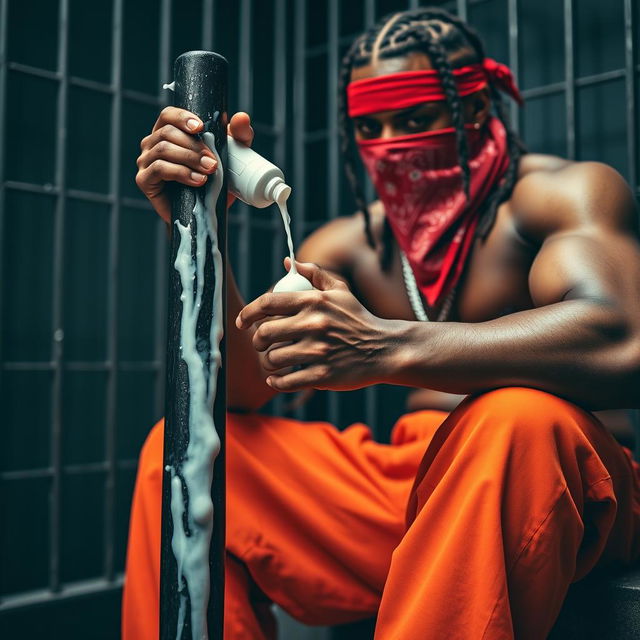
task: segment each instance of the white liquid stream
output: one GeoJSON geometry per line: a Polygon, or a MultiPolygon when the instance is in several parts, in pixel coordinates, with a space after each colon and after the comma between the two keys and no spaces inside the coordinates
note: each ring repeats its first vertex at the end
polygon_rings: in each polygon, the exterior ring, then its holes
{"type": "Polygon", "coordinates": [[[215,148],[214,134],[204,133],[203,138],[216,157],[219,167],[211,177],[205,191],[204,204],[198,197],[192,214],[196,225],[196,256],[192,259],[191,223],[185,227],[177,220],[175,224],[180,235],[180,242],[174,266],[179,273],[182,287],[181,356],[187,366],[189,383],[189,441],[185,456],[178,469],[168,466],[171,476],[171,509],[173,525],[172,549],[177,563],[177,575],[180,598],[176,640],[181,638],[186,615],[187,591],[191,609],[192,640],[204,640],[208,639],[207,612],[210,590],[209,552],[213,526],[213,506],[211,495],[214,462],[220,450],[220,440],[212,417],[217,385],[217,378],[221,362],[220,344],[223,334],[223,307],[222,294],[223,272],[222,258],[217,241],[216,205],[223,184],[223,166],[215,148]],[[197,321],[202,302],[207,239],[211,240],[211,251],[214,271],[213,316],[210,332],[209,351],[199,350],[196,338],[197,321]],[[186,514],[189,536],[183,523],[185,508],[183,496],[183,481],[188,495],[188,509],[186,514]]]}
{"type": "Polygon", "coordinates": [[[280,280],[276,284],[273,289],[274,292],[290,292],[310,290],[314,288],[307,278],[298,273],[295,262],[294,250],[290,226],[291,219],[287,207],[285,198],[277,202],[281,215],[285,229],[291,262],[291,267],[289,272],[280,280]]]}

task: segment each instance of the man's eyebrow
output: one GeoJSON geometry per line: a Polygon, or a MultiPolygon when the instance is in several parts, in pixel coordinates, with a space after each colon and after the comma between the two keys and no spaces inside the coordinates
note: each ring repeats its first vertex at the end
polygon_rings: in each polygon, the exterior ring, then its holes
{"type": "Polygon", "coordinates": [[[410,115],[424,108],[430,107],[431,103],[425,102],[400,110],[394,115],[394,117],[410,115]]]}
{"type": "Polygon", "coordinates": [[[378,122],[377,119],[371,116],[367,115],[358,115],[360,116],[355,116],[351,119],[354,121],[378,122]]]}
{"type": "MultiPolygon", "coordinates": [[[[426,102],[402,109],[398,111],[393,113],[393,118],[401,117],[414,114],[421,109],[430,107],[431,103],[426,102]]],[[[374,116],[366,115],[353,116],[355,117],[351,118],[355,121],[359,120],[366,121],[372,121],[377,122],[377,120],[374,116]]]]}

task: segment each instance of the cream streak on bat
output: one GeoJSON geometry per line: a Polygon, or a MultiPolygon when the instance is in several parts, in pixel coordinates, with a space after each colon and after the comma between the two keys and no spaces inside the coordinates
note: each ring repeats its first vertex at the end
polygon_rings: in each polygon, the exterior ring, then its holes
{"type": "Polygon", "coordinates": [[[192,220],[186,227],[176,220],[180,242],[174,266],[179,273],[182,287],[181,356],[187,366],[189,385],[189,441],[184,460],[177,468],[167,467],[171,474],[171,507],[173,526],[172,548],[177,564],[177,574],[180,603],[176,633],[176,640],[182,636],[187,608],[187,592],[190,603],[192,640],[204,640],[208,639],[207,614],[210,590],[209,552],[213,526],[213,505],[211,496],[214,462],[220,450],[220,441],[213,418],[213,409],[221,360],[220,345],[223,335],[223,265],[218,243],[216,204],[221,193],[224,173],[221,160],[215,148],[215,139],[212,133],[203,133],[203,140],[216,156],[218,167],[206,187],[203,201],[197,193],[192,220]],[[210,242],[214,273],[213,314],[208,347],[196,339],[197,322],[202,303],[205,263],[207,255],[207,238],[210,242]],[[196,223],[196,246],[195,261],[192,255],[191,226],[196,223]],[[183,485],[188,497],[188,509],[183,499],[183,485]],[[187,529],[184,524],[185,510],[187,529]]]}

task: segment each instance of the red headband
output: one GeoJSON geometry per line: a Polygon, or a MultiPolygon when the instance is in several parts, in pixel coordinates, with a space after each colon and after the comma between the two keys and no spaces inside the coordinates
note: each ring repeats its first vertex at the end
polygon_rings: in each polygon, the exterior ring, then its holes
{"type": "MultiPolygon", "coordinates": [[[[446,100],[438,70],[418,70],[391,74],[357,80],[347,85],[348,108],[349,116],[354,117],[377,112],[407,108],[425,102],[446,100]]],[[[471,94],[485,87],[488,81],[522,105],[523,101],[512,74],[508,66],[486,57],[482,64],[469,65],[452,70],[461,97],[471,94]]]]}

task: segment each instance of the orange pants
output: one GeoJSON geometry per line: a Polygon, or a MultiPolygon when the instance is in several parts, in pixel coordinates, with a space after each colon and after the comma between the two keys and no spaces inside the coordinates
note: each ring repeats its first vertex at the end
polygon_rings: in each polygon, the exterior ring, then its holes
{"type": "MultiPolygon", "coordinates": [[[[227,538],[225,636],[227,640],[275,638],[275,626],[269,607],[273,601],[307,624],[334,624],[378,615],[375,639],[543,639],[552,627],[570,583],[595,567],[628,564],[640,555],[640,469],[594,416],[569,403],[545,392],[523,388],[504,388],[466,399],[452,414],[424,410],[401,418],[394,428],[391,446],[373,442],[365,425],[355,424],[342,433],[327,423],[306,423],[257,415],[227,415],[227,538]]],[[[123,640],[142,640],[158,638],[160,520],[163,422],[154,427],[142,451],[132,511],[123,606],[123,640]]]]}

